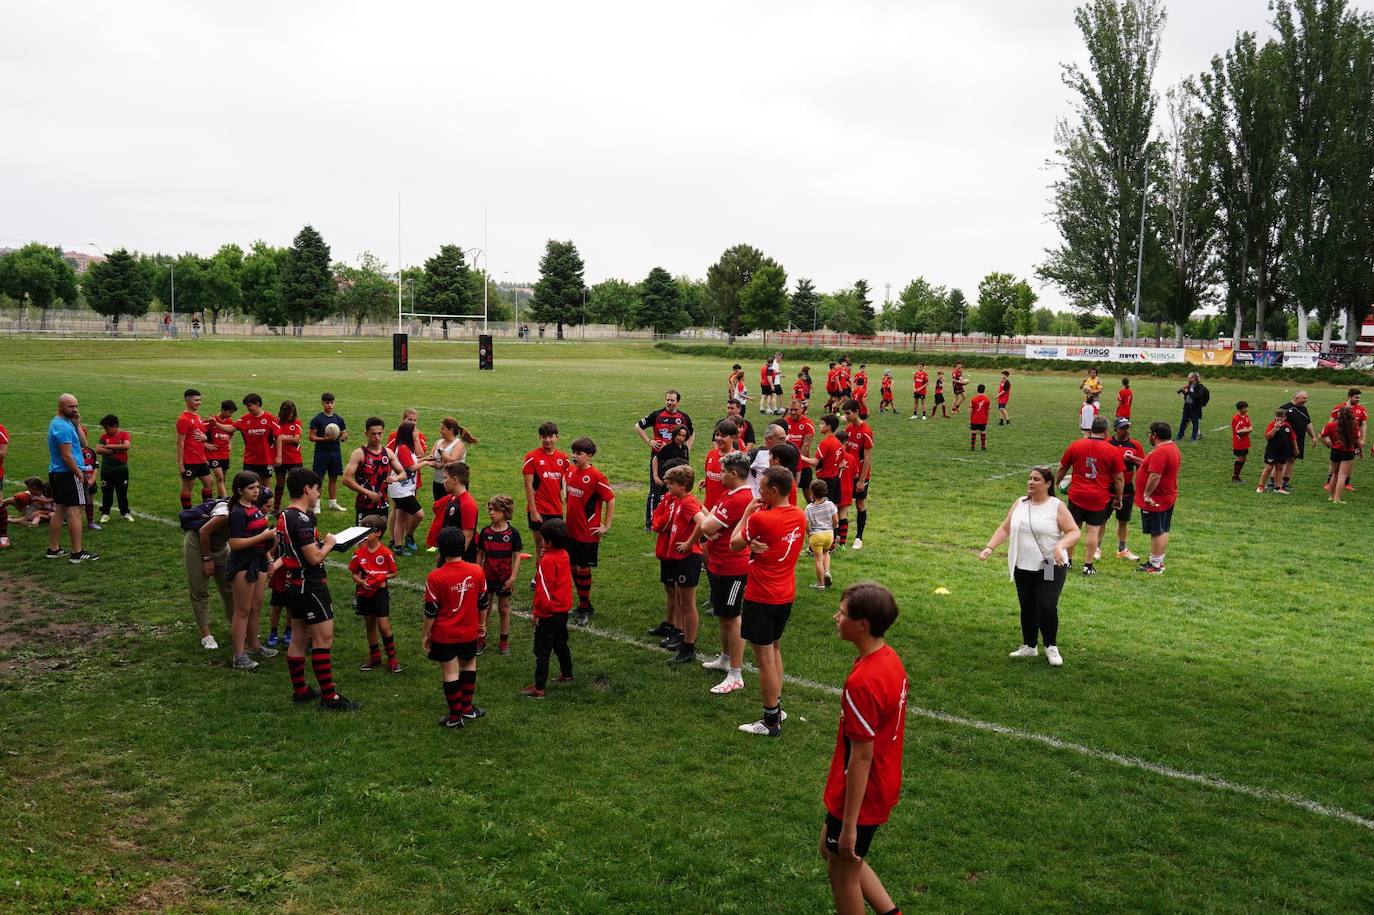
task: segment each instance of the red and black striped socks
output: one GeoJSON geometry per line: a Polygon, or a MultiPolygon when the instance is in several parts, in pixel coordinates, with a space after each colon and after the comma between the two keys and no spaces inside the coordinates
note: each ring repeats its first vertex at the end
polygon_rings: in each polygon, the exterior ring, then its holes
{"type": "Polygon", "coordinates": [[[591,606],[589,598],[592,584],[592,577],[590,569],[574,567],[572,571],[572,577],[577,593],[579,610],[589,610],[591,606]]]}
{"type": "Polygon", "coordinates": [[[449,712],[449,719],[454,720],[460,718],[463,710],[461,697],[462,691],[461,681],[443,681],[443,689],[449,712]]]}
{"type": "Polygon", "coordinates": [[[380,645],[376,643],[371,643],[369,646],[369,657],[370,663],[374,666],[380,664],[381,658],[380,645]]]}
{"type": "MultiPolygon", "coordinates": [[[[394,665],[396,661],[396,653],[394,636],[390,635],[383,635],[382,639],[388,662],[394,665]]],[[[375,653],[375,645],[374,647],[374,655],[375,653]]]]}
{"type": "Polygon", "coordinates": [[[473,701],[475,694],[477,674],[476,670],[460,671],[458,685],[460,693],[460,707],[462,713],[470,713],[473,708],[473,701]]]}
{"type": "Polygon", "coordinates": [[[183,510],[188,509],[192,507],[192,498],[190,492],[183,492],[180,496],[180,503],[183,510]]]}
{"type": "Polygon", "coordinates": [[[287,663],[294,695],[303,696],[308,693],[305,677],[305,657],[294,657],[287,655],[287,663]]]}
{"type": "Polygon", "coordinates": [[[847,542],[849,523],[847,517],[842,517],[837,521],[835,542],[837,546],[842,546],[847,542]]]}
{"type": "Polygon", "coordinates": [[[330,700],[336,698],[338,694],[332,676],[331,648],[311,648],[311,662],[319,687],[322,700],[330,700]]]}

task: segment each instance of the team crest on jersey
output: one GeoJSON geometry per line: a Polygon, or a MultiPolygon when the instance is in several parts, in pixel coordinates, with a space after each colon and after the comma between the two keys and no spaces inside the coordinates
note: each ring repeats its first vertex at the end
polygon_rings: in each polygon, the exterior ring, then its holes
{"type": "Polygon", "coordinates": [[[382,566],[385,564],[385,557],[379,555],[374,558],[375,565],[382,566]]]}

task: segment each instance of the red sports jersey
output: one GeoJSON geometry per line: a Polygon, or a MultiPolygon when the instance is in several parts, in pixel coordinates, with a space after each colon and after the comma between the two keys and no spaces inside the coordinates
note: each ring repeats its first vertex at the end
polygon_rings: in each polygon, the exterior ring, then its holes
{"type": "Polygon", "coordinates": [[[876,651],[855,661],[841,694],[841,709],[835,750],[823,795],[826,808],[831,815],[843,820],[847,787],[847,770],[853,742],[872,742],[873,757],[857,821],[858,826],[871,826],[885,823],[898,802],[901,786],[908,680],[900,658],[888,644],[876,651]]]}
{"type": "Polygon", "coordinates": [[[858,372],[853,376],[852,387],[852,392],[856,398],[866,394],[868,386],[868,376],[863,372],[858,372]]]}
{"type": "Polygon", "coordinates": [[[477,537],[478,548],[482,556],[482,568],[488,582],[493,588],[504,589],[510,576],[516,555],[524,548],[519,530],[512,524],[507,524],[504,530],[497,531],[492,525],[485,526],[477,537]]]}
{"type": "Polygon", "coordinates": [[[784,504],[775,507],[756,511],[745,521],[744,534],[746,540],[762,540],[768,547],[762,552],[748,551],[748,575],[744,596],[746,600],[770,604],[789,604],[795,599],[795,567],[805,540],[806,521],[804,513],[795,506],[784,504]]]}
{"type": "Polygon", "coordinates": [[[721,455],[717,449],[713,448],[707,454],[704,466],[704,507],[709,510],[717,504],[726,491],[722,482],[721,455]]]}
{"type": "Polygon", "coordinates": [[[1134,394],[1133,390],[1129,388],[1123,388],[1119,390],[1117,397],[1118,403],[1115,414],[1116,417],[1130,418],[1131,414],[1131,407],[1134,394]]]}
{"type": "Polygon", "coordinates": [[[730,539],[745,510],[752,500],[752,491],[747,484],[723,495],[711,509],[710,514],[725,526],[715,538],[707,542],[705,553],[706,569],[713,574],[723,576],[742,576],[748,573],[749,555],[747,551],[735,552],[730,547],[730,539]]]}
{"type": "Polygon", "coordinates": [[[355,584],[355,593],[360,596],[372,596],[386,586],[388,576],[396,574],[398,570],[392,551],[384,544],[379,541],[375,549],[369,549],[365,543],[358,546],[348,564],[349,571],[363,578],[366,584],[360,585],[355,584]]]}
{"type": "Polygon", "coordinates": [[[249,413],[242,414],[234,424],[238,429],[244,440],[243,464],[248,465],[270,465],[274,463],[274,447],[275,437],[280,430],[275,418],[272,414],[265,411],[256,415],[249,413]]]}
{"type": "Polygon", "coordinates": [[[889,401],[892,399],[892,394],[893,382],[890,376],[886,376],[882,379],[881,386],[882,400],[889,401]]]}
{"type": "Polygon", "coordinates": [[[839,377],[841,368],[837,367],[827,370],[826,387],[827,392],[831,394],[838,393],[840,390],[839,377]]]}
{"type": "Polygon", "coordinates": [[[572,607],[572,585],[570,559],[566,550],[551,547],[545,550],[538,563],[535,588],[531,611],[535,619],[546,618],[558,613],[567,613],[572,607]]]}
{"type": "Polygon", "coordinates": [[[478,604],[487,587],[481,567],[461,559],[456,561],[449,561],[429,573],[426,579],[424,598],[424,612],[426,617],[434,620],[430,633],[431,642],[450,644],[472,642],[477,640],[479,627],[478,604]]]}
{"type": "Polygon", "coordinates": [[[668,492],[661,499],[652,514],[650,525],[652,530],[656,532],[655,555],[658,559],[671,559],[676,558],[669,541],[670,535],[669,526],[677,497],[668,492]]]}
{"type": "Polygon", "coordinates": [[[1250,448],[1251,444],[1250,435],[1253,429],[1252,420],[1248,414],[1235,413],[1231,419],[1232,445],[1234,450],[1244,450],[1250,448]]]}
{"type": "Polygon", "coordinates": [[[1106,440],[1114,447],[1117,448],[1122,457],[1124,467],[1123,476],[1123,492],[1132,489],[1134,477],[1138,463],[1145,455],[1145,447],[1138,441],[1129,437],[1125,442],[1113,437],[1106,440]],[[1129,459],[1134,459],[1135,463],[1129,459]]]}
{"type": "Polygon", "coordinates": [[[1114,477],[1116,473],[1124,473],[1124,465],[1120,451],[1102,439],[1088,438],[1074,441],[1066,449],[1061,458],[1061,466],[1072,466],[1072,478],[1069,493],[1070,501],[1081,508],[1091,511],[1098,511],[1106,507],[1111,502],[1114,477]]]}
{"type": "MultiPolygon", "coordinates": [[[[561,485],[570,463],[567,455],[556,449],[551,452],[546,452],[540,447],[529,452],[524,457],[522,473],[531,477],[534,493],[533,511],[543,515],[563,515],[563,499],[561,485]]],[[[532,507],[527,506],[527,511],[532,507]]]]}
{"type": "Polygon", "coordinates": [[[281,454],[281,463],[285,465],[295,465],[302,464],[301,446],[299,438],[302,434],[302,424],[298,421],[292,421],[279,426],[281,436],[296,436],[297,440],[294,444],[283,441],[280,448],[281,454]]]}
{"type": "Polygon", "coordinates": [[[206,459],[227,460],[231,457],[230,446],[232,439],[232,432],[225,431],[219,427],[218,422],[233,426],[234,422],[233,417],[227,418],[217,416],[205,421],[207,441],[204,445],[206,459]]]}
{"type": "Polygon", "coordinates": [[[961,369],[953,369],[950,376],[953,387],[956,394],[961,393],[965,385],[965,377],[961,369]]]}
{"type": "Polygon", "coordinates": [[[1011,383],[1009,378],[1002,378],[999,382],[997,397],[997,402],[1000,408],[1008,404],[1011,390],[1011,383]]]}
{"type": "Polygon", "coordinates": [[[760,377],[761,385],[771,390],[771,380],[769,362],[766,362],[761,365],[760,372],[760,377]]]}
{"type": "Polygon", "coordinates": [[[1337,405],[1331,410],[1330,419],[1335,420],[1342,406],[1350,406],[1356,422],[1357,426],[1366,423],[1368,419],[1368,414],[1366,410],[1362,405],[1358,404],[1351,405],[1347,403],[1342,403],[1337,405]]]}
{"type": "MultiPolygon", "coordinates": [[[[130,433],[122,429],[112,434],[102,434],[97,441],[102,445],[128,445],[131,441],[130,433]]],[[[103,455],[105,461],[128,464],[129,453],[126,449],[103,455]]],[[[3,458],[0,456],[0,479],[3,479],[3,458]]],[[[0,443],[4,443],[3,427],[0,427],[0,443]]]]}
{"type": "Polygon", "coordinates": [[[971,425],[976,424],[987,424],[991,407],[991,402],[987,396],[983,394],[978,394],[974,396],[970,402],[969,420],[971,425]]]}
{"type": "Polygon", "coordinates": [[[615,494],[603,473],[592,465],[582,470],[574,464],[569,464],[565,481],[567,500],[567,512],[566,525],[569,534],[574,540],[585,543],[599,542],[601,536],[593,530],[601,524],[603,507],[614,500],[615,494]]]}
{"type": "Polygon", "coordinates": [[[783,424],[786,430],[786,441],[796,447],[801,455],[809,457],[811,453],[802,450],[803,441],[807,438],[814,439],[816,430],[814,423],[804,415],[794,422],[790,417],[784,417],[783,424]]]}
{"type": "Polygon", "coordinates": [[[913,376],[913,386],[914,394],[922,396],[926,395],[929,382],[929,377],[927,372],[923,371],[916,371],[913,376]]]}
{"type": "Polygon", "coordinates": [[[378,499],[358,493],[355,497],[355,508],[360,511],[369,508],[384,505],[387,501],[387,481],[392,472],[391,455],[385,448],[375,452],[364,446],[361,450],[362,456],[355,472],[355,481],[365,489],[377,494],[378,499]]]}
{"type": "Polygon", "coordinates": [[[845,448],[836,436],[828,435],[817,443],[816,450],[819,463],[816,470],[816,476],[830,478],[838,477],[841,472],[841,468],[845,455],[845,448]]]}
{"type": "MultiPolygon", "coordinates": [[[[701,504],[690,492],[675,500],[669,516],[666,530],[670,553],[669,558],[679,558],[685,555],[677,552],[676,545],[688,539],[694,527],[694,518],[702,509],[701,504]]],[[[696,554],[701,553],[701,547],[699,542],[693,546],[689,553],[696,554]]]]}
{"type": "Polygon", "coordinates": [[[795,398],[805,402],[808,398],[807,386],[803,380],[799,379],[793,383],[793,394],[795,398]]]}
{"type": "Polygon", "coordinates": [[[176,433],[185,436],[180,458],[183,465],[205,464],[207,460],[205,452],[205,442],[194,439],[196,433],[205,434],[205,423],[199,415],[185,410],[179,417],[176,423],[176,433]]]}
{"type": "Polygon", "coordinates": [[[1160,511],[1170,508],[1175,504],[1178,493],[1178,478],[1181,461],[1181,455],[1176,444],[1171,441],[1159,443],[1146,457],[1144,462],[1137,471],[1137,478],[1141,485],[1142,494],[1151,474],[1158,473],[1162,476],[1152,494],[1152,502],[1148,505],[1141,500],[1136,501],[1141,510],[1160,511]]]}
{"type": "Polygon", "coordinates": [[[849,437],[845,444],[850,471],[858,482],[865,482],[857,476],[861,473],[864,456],[874,448],[874,442],[872,430],[866,422],[861,421],[856,424],[850,424],[845,427],[849,437]]]}
{"type": "MultiPolygon", "coordinates": [[[[414,448],[411,452],[411,457],[409,461],[403,460],[402,464],[408,469],[416,456],[424,456],[428,454],[428,444],[424,435],[416,428],[413,433],[414,448]]],[[[396,432],[392,431],[385,446],[393,451],[397,451],[396,441],[397,437],[396,432]]],[[[417,488],[423,486],[423,471],[420,467],[415,470],[415,481],[417,488]]],[[[442,484],[442,474],[438,479],[442,484]]]]}
{"type": "Polygon", "coordinates": [[[1331,419],[1321,430],[1319,437],[1329,439],[1332,450],[1343,451],[1354,451],[1358,449],[1358,441],[1352,442],[1346,442],[1340,435],[1337,422],[1331,419]]]}

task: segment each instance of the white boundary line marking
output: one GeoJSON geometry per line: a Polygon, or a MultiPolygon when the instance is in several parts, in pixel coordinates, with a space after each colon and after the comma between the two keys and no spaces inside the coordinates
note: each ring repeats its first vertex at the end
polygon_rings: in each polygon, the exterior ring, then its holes
{"type": "MultiPolygon", "coordinates": [[[[1216,776],[1179,769],[1137,757],[1100,749],[1045,734],[932,709],[908,705],[908,712],[930,720],[1012,738],[1074,753],[1092,759],[1266,802],[1282,804],[1374,831],[1374,819],[1294,794],[1238,783],[1216,776]]],[[[657,652],[657,647],[620,632],[588,626],[584,631],[592,635],[630,646],[657,652]]],[[[840,687],[785,673],[783,682],[834,696],[841,695],[840,687]]],[[[134,511],[136,517],[179,528],[179,521],[140,511],[134,511]]],[[[409,590],[421,591],[420,585],[398,579],[397,584],[409,590]]],[[[326,563],[331,567],[346,568],[346,563],[331,560],[326,563]]],[[[516,611],[515,615],[528,619],[528,613],[516,611]]]]}

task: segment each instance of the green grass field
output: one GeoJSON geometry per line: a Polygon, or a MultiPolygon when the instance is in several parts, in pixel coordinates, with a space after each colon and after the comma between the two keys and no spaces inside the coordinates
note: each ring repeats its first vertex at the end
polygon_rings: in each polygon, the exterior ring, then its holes
{"type": "MultiPolygon", "coordinates": [[[[723,413],[724,365],[628,345],[502,345],[496,372],[477,372],[473,346],[417,345],[408,375],[393,374],[384,344],[8,341],[0,413],[13,438],[6,466],[10,483],[47,468],[43,433],[60,391],[77,394],[86,423],[113,411],[134,434],[132,504],[147,517],[88,535],[101,562],[77,567],[42,559],[45,533],[10,526],[14,544],[0,564],[0,911],[568,912],[819,912],[831,904],[817,842],[837,714],[835,695],[854,657],[830,623],[838,593],[801,590],[786,637],[788,723],[779,741],[745,737],[734,726],[757,716],[757,683],[724,698],[710,695],[714,672],[671,668],[643,632],[662,617],[652,539],[642,529],[646,451],[631,427],[673,385],[701,431],[723,413]],[[179,530],[162,523],[177,511],[172,425],[184,386],[201,388],[208,406],[255,389],[270,407],[290,396],[308,416],[326,388],[354,430],[374,411],[394,424],[403,406],[418,406],[426,432],[451,413],[482,440],[468,453],[477,497],[520,490],[519,461],[545,418],[599,442],[598,463],[622,490],[593,591],[600,630],[573,634],[578,681],[537,704],[516,696],[532,674],[528,621],[516,620],[513,657],[481,656],[477,699],[489,716],[457,733],[433,725],[443,706],[437,669],[418,650],[425,556],[404,560],[392,605],[404,674],[358,673],[366,649],[344,574],[331,574],[339,617],[334,656],[339,686],[366,707],[350,717],[291,706],[283,658],[245,675],[228,669],[228,651],[203,652],[185,598],[179,530]]],[[[1201,443],[1183,445],[1182,493],[1164,577],[1137,575],[1131,563],[1104,558],[1096,578],[1071,577],[1061,600],[1062,669],[1005,657],[1020,642],[1015,599],[1002,553],[985,565],[975,558],[1036,463],[1053,463],[1076,432],[1076,377],[1017,375],[1011,428],[991,427],[988,453],[968,453],[966,418],[924,423],[874,415],[877,450],[865,550],[836,557],[836,584],[874,577],[897,592],[903,615],[890,635],[911,676],[904,797],[869,858],[905,911],[1370,911],[1374,906],[1374,644],[1367,594],[1374,464],[1357,464],[1350,506],[1324,502],[1324,448],[1299,469],[1294,497],[1261,496],[1230,483],[1230,405],[1244,397],[1261,418],[1290,392],[1257,382],[1215,382],[1201,443]]],[[[1176,379],[1139,380],[1136,421],[1178,420],[1176,379]]],[[[1343,399],[1344,390],[1313,387],[1313,415],[1343,399]]],[[[714,620],[703,618],[701,649],[716,648],[714,620]]],[[[899,405],[908,407],[909,370],[897,369],[899,405]]],[[[1137,521],[1130,545],[1145,551],[1137,521]]]]}

